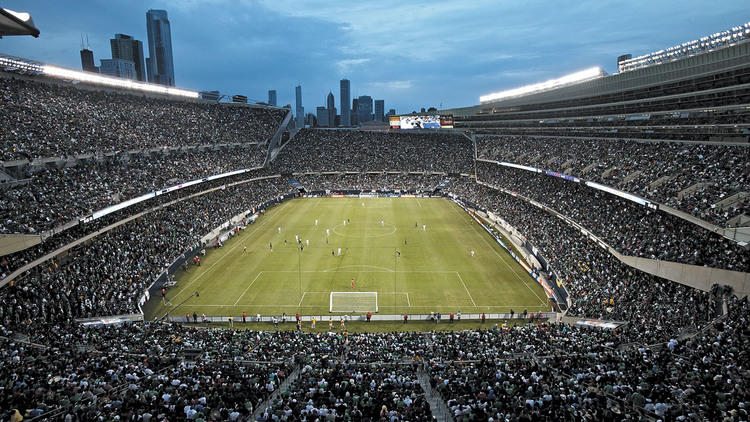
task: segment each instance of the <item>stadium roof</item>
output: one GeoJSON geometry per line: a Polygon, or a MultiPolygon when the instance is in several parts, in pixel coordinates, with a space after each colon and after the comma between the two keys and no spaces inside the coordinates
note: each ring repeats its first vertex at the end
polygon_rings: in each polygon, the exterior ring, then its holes
{"type": "Polygon", "coordinates": [[[40,32],[35,26],[32,18],[29,13],[21,12],[17,12],[7,9],[0,8],[0,39],[4,36],[31,35],[36,38],[39,36],[40,32]]]}

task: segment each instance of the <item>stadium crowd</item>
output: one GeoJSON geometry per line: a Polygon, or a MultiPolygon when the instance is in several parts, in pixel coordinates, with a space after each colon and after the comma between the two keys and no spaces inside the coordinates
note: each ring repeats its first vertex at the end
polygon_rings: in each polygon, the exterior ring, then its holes
{"type": "Polygon", "coordinates": [[[385,173],[373,174],[362,173],[350,174],[344,174],[306,175],[296,177],[297,181],[309,191],[322,191],[326,190],[335,191],[355,190],[370,191],[428,192],[432,192],[451,178],[437,174],[432,175],[410,174],[389,174],[385,173]]]}
{"type": "MultiPolygon", "coordinates": [[[[436,416],[427,396],[434,390],[457,421],[606,420],[747,420],[750,372],[750,306],[747,299],[702,292],[628,268],[561,219],[515,196],[451,175],[409,175],[404,172],[474,173],[472,144],[462,135],[302,130],[282,149],[270,168],[257,174],[334,171],[399,171],[395,174],[301,175],[297,180],[309,190],[356,189],[442,190],[502,217],[535,245],[550,264],[548,275],[565,286],[572,300],[569,315],[624,322],[617,330],[589,329],[553,322],[504,324],[484,330],[414,333],[295,332],[258,324],[260,331],[207,328],[197,322],[181,324],[154,321],[97,327],[76,324],[77,318],[138,312],[138,299],[155,278],[185,250],[201,247],[200,238],[233,216],[293,191],[287,177],[231,185],[193,198],[192,193],[237,179],[188,189],[53,237],[48,244],[3,259],[1,270],[6,274],[41,253],[138,211],[176,199],[182,200],[126,223],[28,272],[0,291],[0,408],[11,421],[29,418],[70,421],[265,420],[428,420],[436,416]]],[[[164,100],[21,79],[0,79],[3,102],[0,138],[4,160],[212,143],[254,143],[225,150],[128,156],[129,160],[80,161],[79,166],[58,170],[28,168],[32,182],[3,192],[1,232],[40,232],[86,212],[177,182],[243,167],[263,160],[263,144],[281,121],[281,111],[164,100]]],[[[669,200],[686,187],[709,180],[713,187],[688,196],[702,198],[691,212],[704,216],[710,202],[747,188],[748,167],[734,147],[626,143],[576,144],[560,141],[542,149],[534,138],[504,139],[482,138],[479,155],[498,160],[549,166],[609,184],[669,200]],[[657,187],[654,181],[666,176],[673,179],[657,187]]],[[[626,254],[746,271],[750,266],[748,254],[712,234],[664,214],[650,211],[570,182],[479,163],[480,179],[536,200],[583,224],[626,254]]],[[[743,209],[724,214],[724,221],[743,209]]]]}
{"type": "Polygon", "coordinates": [[[629,321],[625,329],[632,338],[645,342],[651,339],[674,335],[683,327],[699,326],[714,315],[715,309],[708,293],[698,291],[683,285],[654,277],[623,264],[587,237],[555,216],[516,197],[478,184],[466,184],[461,187],[453,187],[454,191],[458,196],[500,216],[539,249],[552,268],[555,280],[564,284],[572,301],[569,314],[607,320],[629,321]]]}
{"type": "Polygon", "coordinates": [[[144,291],[176,257],[191,248],[199,246],[201,237],[238,214],[289,192],[291,188],[287,181],[278,178],[246,183],[218,190],[165,207],[98,236],[89,243],[77,246],[64,261],[50,261],[44,268],[31,270],[0,292],[0,297],[6,306],[0,307],[0,318],[12,326],[23,325],[51,324],[56,320],[138,312],[137,302],[144,291]]]}
{"type": "Polygon", "coordinates": [[[219,149],[209,149],[148,154],[124,154],[99,160],[79,161],[72,167],[48,167],[26,166],[19,177],[25,183],[0,189],[0,201],[3,205],[0,212],[0,233],[40,233],[120,202],[183,182],[240,169],[262,166],[265,159],[266,144],[245,144],[219,149]]]}
{"type": "Polygon", "coordinates": [[[200,192],[213,189],[222,186],[241,182],[245,180],[272,176],[269,172],[263,169],[259,169],[251,172],[243,173],[186,187],[166,193],[132,205],[92,221],[82,222],[64,230],[57,227],[49,237],[44,237],[41,243],[14,253],[0,257],[0,278],[3,278],[12,272],[36,260],[57,249],[128,217],[163,205],[200,192]]]}
{"type": "Polygon", "coordinates": [[[400,171],[463,173],[471,173],[473,166],[473,146],[470,140],[463,135],[435,133],[398,133],[340,130],[322,130],[302,129],[283,148],[273,162],[270,168],[283,173],[337,171],[400,171]]]}
{"type": "Polygon", "coordinates": [[[518,193],[545,205],[570,218],[590,230],[623,254],[648,258],[727,269],[737,271],[750,272],[750,253],[740,245],[706,229],[662,211],[657,211],[582,184],[542,174],[484,162],[477,162],[477,170],[479,179],[497,187],[518,193]]]}
{"type": "Polygon", "coordinates": [[[666,420],[745,420],[750,393],[747,370],[750,336],[747,299],[727,298],[728,313],[690,335],[653,338],[659,343],[648,346],[634,343],[628,332],[580,328],[560,323],[520,324],[480,330],[418,333],[368,333],[226,330],[155,322],[98,327],[67,326],[51,322],[47,331],[57,333],[52,345],[36,345],[18,339],[7,327],[1,327],[0,372],[6,394],[0,397],[0,408],[19,410],[19,415],[69,421],[104,419],[167,420],[171,419],[249,421],[254,413],[261,420],[425,420],[435,411],[427,406],[420,374],[427,374],[431,388],[442,398],[455,420],[638,420],[644,417],[666,420]],[[292,382],[284,386],[280,383],[289,376],[292,382]]]}
{"type": "Polygon", "coordinates": [[[68,156],[79,154],[94,154],[175,146],[246,142],[264,143],[275,133],[287,110],[250,107],[182,100],[174,100],[87,87],[53,83],[40,79],[3,76],[0,80],[0,97],[3,103],[0,112],[0,161],[68,156]]]}
{"type": "Polygon", "coordinates": [[[719,202],[741,192],[750,193],[750,163],[747,146],[669,142],[645,142],[583,138],[572,139],[548,137],[510,136],[479,136],[477,140],[477,153],[479,158],[510,162],[559,172],[611,186],[681,210],[721,226],[735,216],[747,213],[750,206],[750,196],[733,203],[721,205],[719,202]]]}

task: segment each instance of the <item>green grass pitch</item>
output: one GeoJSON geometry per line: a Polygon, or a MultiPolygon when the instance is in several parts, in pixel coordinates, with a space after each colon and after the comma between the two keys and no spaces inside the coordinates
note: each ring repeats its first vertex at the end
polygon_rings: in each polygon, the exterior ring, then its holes
{"type": "Polygon", "coordinates": [[[301,198],[285,202],[270,209],[253,224],[218,249],[210,250],[202,260],[202,266],[190,266],[187,272],[180,269],[176,274],[177,285],[167,292],[168,303],[151,308],[149,317],[160,316],[196,292],[201,295],[189,299],[171,314],[179,316],[194,312],[211,316],[237,316],[246,311],[248,316],[289,314],[329,316],[330,292],[377,292],[377,305],[379,314],[425,314],[436,312],[486,313],[550,310],[544,291],[496,242],[457,205],[443,198],[301,198]],[[295,243],[295,235],[302,239],[303,250],[295,243]]]}

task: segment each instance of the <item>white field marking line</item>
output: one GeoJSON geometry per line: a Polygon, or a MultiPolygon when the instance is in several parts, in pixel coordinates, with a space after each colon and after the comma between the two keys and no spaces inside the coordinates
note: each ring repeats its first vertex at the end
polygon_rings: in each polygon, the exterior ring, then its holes
{"type": "Polygon", "coordinates": [[[466,292],[475,308],[478,308],[470,293],[459,272],[455,271],[455,273],[458,277],[466,292]]]}
{"type": "Polygon", "coordinates": [[[416,201],[420,208],[422,208],[422,205],[418,197],[417,199],[416,197],[416,201]]]}
{"type": "Polygon", "coordinates": [[[410,301],[409,294],[408,292],[377,292],[378,294],[383,295],[387,295],[391,294],[395,295],[398,294],[402,294],[406,296],[408,307],[411,307],[410,301]]]}
{"type": "MultiPolygon", "coordinates": [[[[390,270],[386,271],[380,270],[379,271],[373,270],[339,270],[342,272],[370,273],[394,273],[392,272],[401,273],[445,273],[443,274],[455,273],[455,271],[449,270],[400,270],[396,271],[390,270]]],[[[300,272],[305,273],[317,273],[336,272],[340,272],[336,269],[330,269],[328,270],[263,270],[263,272],[268,273],[296,273],[300,272]]]]}
{"type": "Polygon", "coordinates": [[[533,293],[542,304],[546,304],[546,301],[542,300],[536,292],[532,289],[529,286],[524,280],[523,278],[519,276],[515,269],[510,266],[503,258],[492,246],[485,238],[485,233],[480,233],[480,237],[488,246],[498,257],[504,265],[510,269],[517,279],[533,293]]]}
{"type": "Polygon", "coordinates": [[[270,219],[264,219],[252,232],[247,234],[243,240],[235,245],[230,249],[215,262],[207,268],[204,272],[184,286],[174,297],[177,297],[186,289],[195,282],[201,278],[205,275],[210,272],[211,269],[227,256],[235,249],[241,245],[245,245],[245,243],[251,235],[258,231],[262,225],[266,224],[270,219]]]}
{"type": "MultiPolygon", "coordinates": [[[[306,291],[304,292],[303,292],[302,296],[299,302],[298,307],[302,307],[302,303],[307,293],[314,294],[328,294],[331,292],[323,291],[306,291]]],[[[286,306],[292,306],[290,305],[283,305],[286,306]]]]}
{"type": "MultiPolygon", "coordinates": [[[[240,306],[250,308],[262,307],[281,308],[289,307],[290,308],[326,308],[325,306],[315,305],[304,305],[300,306],[291,304],[287,305],[254,304],[232,305],[207,304],[198,304],[193,306],[197,308],[202,307],[236,307],[240,306]]],[[[490,309],[506,308],[511,309],[513,308],[520,309],[524,308],[532,310],[536,308],[525,305],[512,306],[498,305],[497,306],[493,305],[485,308],[490,309]]],[[[435,309],[437,305],[416,305],[412,306],[410,305],[411,308],[428,308],[435,309]]],[[[377,305],[381,308],[403,308],[403,306],[385,305],[377,305]]],[[[539,306],[538,309],[544,311],[548,311],[548,307],[539,306]]],[[[514,313],[518,315],[519,311],[514,313]]]]}
{"type": "Polygon", "coordinates": [[[334,268],[324,270],[321,272],[336,272],[341,269],[344,268],[371,268],[383,270],[385,270],[381,272],[393,272],[394,270],[385,267],[366,265],[349,265],[345,266],[334,268]]]}
{"type": "Polygon", "coordinates": [[[243,292],[238,298],[235,302],[233,306],[236,306],[237,304],[247,291],[254,283],[259,277],[263,272],[264,271],[260,271],[253,280],[246,288],[243,292]]]}

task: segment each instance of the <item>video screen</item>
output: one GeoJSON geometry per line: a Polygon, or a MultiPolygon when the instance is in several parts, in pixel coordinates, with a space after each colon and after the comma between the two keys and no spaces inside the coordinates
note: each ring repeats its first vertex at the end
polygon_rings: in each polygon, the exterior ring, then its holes
{"type": "Polygon", "coordinates": [[[440,115],[412,115],[408,116],[400,116],[400,125],[401,129],[437,129],[441,128],[440,119],[440,115]]]}

